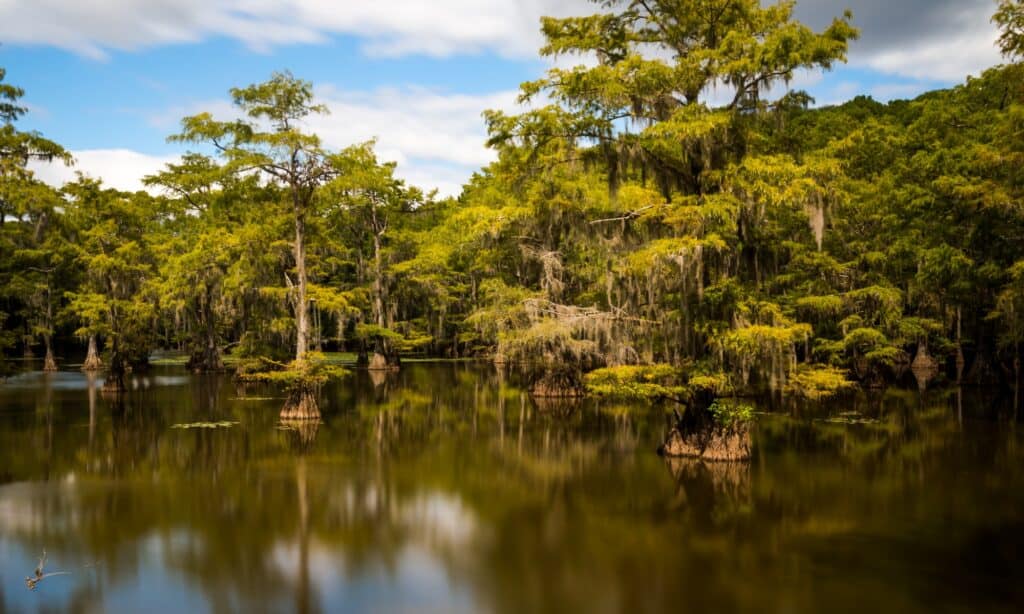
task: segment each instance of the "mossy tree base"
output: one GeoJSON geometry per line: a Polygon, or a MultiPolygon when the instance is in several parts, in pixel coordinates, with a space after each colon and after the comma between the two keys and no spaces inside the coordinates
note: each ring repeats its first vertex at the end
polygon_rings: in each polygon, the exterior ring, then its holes
{"type": "Polygon", "coordinates": [[[82,372],[98,372],[103,370],[103,363],[98,355],[87,357],[81,368],[82,372]]]}
{"type": "Polygon", "coordinates": [[[215,349],[211,350],[205,350],[193,353],[186,364],[186,368],[195,373],[215,373],[224,371],[225,367],[218,350],[215,349]]]}
{"type": "Polygon", "coordinates": [[[285,404],[280,413],[280,419],[284,422],[309,421],[319,421],[321,417],[315,386],[300,385],[289,392],[285,404]]]}
{"type": "Polygon", "coordinates": [[[103,384],[102,391],[105,394],[112,394],[119,395],[126,391],[126,388],[123,375],[116,376],[109,373],[103,384]]]}
{"type": "Polygon", "coordinates": [[[400,368],[400,362],[397,356],[387,355],[381,353],[375,352],[370,359],[367,368],[372,371],[398,371],[400,368]]]}
{"type": "Polygon", "coordinates": [[[86,358],[80,369],[85,372],[95,372],[103,370],[103,363],[98,351],[96,336],[90,336],[88,344],[88,349],[86,358]]]}
{"type": "Polygon", "coordinates": [[[530,386],[531,397],[545,399],[577,399],[585,396],[586,392],[579,378],[561,374],[553,374],[549,373],[544,375],[530,386]]]}
{"type": "Polygon", "coordinates": [[[713,461],[745,461],[751,459],[751,432],[749,423],[738,423],[725,427],[709,422],[696,429],[691,429],[678,426],[671,430],[659,453],[669,457],[697,458],[713,461]]]}
{"type": "Polygon", "coordinates": [[[48,352],[45,357],[43,368],[43,372],[56,372],[59,370],[56,361],[52,352],[48,352]]]}

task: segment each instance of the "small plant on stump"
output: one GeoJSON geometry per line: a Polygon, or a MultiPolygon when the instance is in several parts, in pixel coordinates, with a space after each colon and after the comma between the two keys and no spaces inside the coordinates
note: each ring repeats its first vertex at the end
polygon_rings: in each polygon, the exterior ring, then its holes
{"type": "Polygon", "coordinates": [[[302,358],[287,364],[280,363],[263,358],[263,363],[277,369],[268,371],[240,374],[239,378],[245,381],[258,381],[280,384],[285,388],[286,400],[280,415],[282,422],[320,420],[320,412],[318,398],[320,389],[327,381],[341,377],[348,373],[345,369],[328,363],[321,352],[308,352],[302,358]]]}
{"type": "Polygon", "coordinates": [[[711,460],[737,461],[750,459],[750,426],[753,420],[753,408],[717,396],[729,390],[728,379],[723,373],[686,375],[681,368],[661,364],[644,366],[628,366],[600,369],[588,374],[585,379],[588,390],[597,396],[609,398],[638,399],[654,402],[671,401],[684,406],[684,411],[673,410],[674,422],[664,443],[659,449],[659,453],[671,457],[693,457],[711,460]]]}

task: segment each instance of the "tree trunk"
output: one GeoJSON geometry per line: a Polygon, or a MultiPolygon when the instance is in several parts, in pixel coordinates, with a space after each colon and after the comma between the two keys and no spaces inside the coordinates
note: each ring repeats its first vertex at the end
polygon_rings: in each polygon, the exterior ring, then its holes
{"type": "Polygon", "coordinates": [[[288,392],[288,396],[280,414],[280,420],[287,421],[319,420],[321,416],[318,405],[316,387],[307,383],[299,383],[288,392]]]}
{"type": "Polygon", "coordinates": [[[304,212],[296,197],[295,208],[295,227],[296,231],[294,253],[298,282],[296,306],[296,330],[297,334],[296,347],[296,360],[302,359],[308,350],[309,327],[307,297],[307,278],[304,241],[305,229],[304,212]]]}
{"type": "Polygon", "coordinates": [[[1019,405],[1022,367],[1020,351],[1020,346],[1018,343],[1015,348],[1015,353],[1013,362],[1014,374],[1014,403],[1013,407],[1014,417],[1016,417],[1019,405]]]}
{"type": "Polygon", "coordinates": [[[103,387],[104,393],[112,393],[119,394],[125,391],[125,379],[126,367],[124,358],[115,339],[112,344],[111,353],[111,363],[103,387]]]}
{"type": "Polygon", "coordinates": [[[386,326],[383,291],[381,244],[379,234],[374,233],[374,280],[373,284],[374,298],[374,317],[377,325],[383,328],[386,326]]]}
{"type": "Polygon", "coordinates": [[[207,285],[205,299],[199,310],[202,321],[203,335],[199,344],[193,347],[193,352],[186,367],[195,372],[213,372],[222,371],[224,367],[220,352],[216,330],[216,323],[212,308],[212,289],[207,285]]]}
{"type": "Polygon", "coordinates": [[[96,335],[94,334],[89,336],[88,343],[88,349],[86,358],[81,368],[82,371],[93,372],[101,370],[103,366],[102,361],[98,352],[96,335]]]}
{"type": "MultiPolygon", "coordinates": [[[[52,346],[52,336],[51,332],[43,334],[45,350],[45,356],[43,370],[45,372],[56,372],[58,367],[54,357],[52,346]]],[[[51,331],[53,325],[52,309],[50,285],[50,276],[47,272],[46,281],[46,310],[45,314],[46,318],[45,326],[47,331],[51,331]]]]}
{"type": "Polygon", "coordinates": [[[59,370],[53,353],[51,336],[47,334],[44,335],[45,355],[43,370],[45,372],[55,372],[59,370]]]}
{"type": "MultiPolygon", "coordinates": [[[[374,303],[374,317],[377,325],[382,328],[388,328],[388,320],[385,308],[385,295],[382,253],[381,232],[376,230],[373,235],[374,243],[374,279],[373,283],[374,303]]],[[[380,336],[375,344],[375,352],[369,363],[369,368],[379,370],[396,370],[400,367],[397,358],[390,342],[380,336]]],[[[376,215],[374,213],[374,228],[378,226],[376,215]]]]}

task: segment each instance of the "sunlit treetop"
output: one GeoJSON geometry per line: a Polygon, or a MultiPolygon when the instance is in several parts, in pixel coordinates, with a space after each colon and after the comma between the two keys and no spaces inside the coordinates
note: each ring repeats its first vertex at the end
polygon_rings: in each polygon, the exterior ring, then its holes
{"type": "Polygon", "coordinates": [[[547,41],[540,53],[550,56],[594,53],[598,59],[598,66],[551,70],[546,79],[523,87],[526,98],[545,88],[571,106],[622,106],[639,116],[659,115],[678,105],[694,103],[709,86],[722,83],[736,90],[730,108],[761,95],[777,81],[789,81],[798,69],[830,68],[836,61],[845,61],[849,41],[859,35],[848,12],[819,34],[793,19],[794,0],[787,0],[762,8],[760,0],[601,0],[602,12],[586,17],[544,18],[542,28],[547,41]]]}
{"type": "Polygon", "coordinates": [[[1001,31],[998,44],[1003,54],[1008,58],[1019,60],[1024,59],[1024,0],[999,0],[999,4],[996,12],[993,17],[993,21],[999,26],[1001,31]]]}
{"type": "Polygon", "coordinates": [[[44,138],[35,132],[25,132],[16,130],[13,123],[27,112],[27,108],[18,103],[25,92],[20,88],[4,82],[6,71],[0,66],[0,174],[9,175],[15,174],[22,177],[28,177],[25,167],[30,160],[52,161],[56,159],[67,163],[71,163],[71,157],[60,145],[44,138]]]}
{"type": "Polygon", "coordinates": [[[25,94],[22,89],[7,83],[3,83],[6,73],[5,69],[0,66],[0,122],[7,124],[11,123],[16,120],[26,112],[26,108],[17,104],[18,100],[25,94]]]}

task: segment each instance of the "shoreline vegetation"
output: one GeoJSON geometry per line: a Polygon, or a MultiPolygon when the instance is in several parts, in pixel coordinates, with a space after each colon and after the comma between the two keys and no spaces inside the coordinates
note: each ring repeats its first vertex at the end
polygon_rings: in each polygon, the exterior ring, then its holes
{"type": "Polygon", "coordinates": [[[818,107],[807,93],[786,88],[797,72],[826,71],[846,59],[849,43],[860,35],[849,11],[818,32],[793,19],[793,1],[764,6],[757,0],[725,1],[711,17],[699,2],[595,2],[593,15],[542,19],[543,56],[579,58],[521,86],[521,102],[536,104],[517,115],[490,110],[483,115],[497,160],[473,175],[457,198],[441,198],[397,179],[395,164],[378,160],[372,141],[333,151],[304,129],[306,119],[328,111],[314,99],[312,84],[286,72],[230,92],[238,119],[219,119],[206,112],[186,117],[170,140],[190,148],[180,160],[144,180],[150,191],[123,193],[82,175],[58,189],[41,183],[29,162],[74,163],[55,141],[18,129],[23,90],[0,81],[0,358],[43,356],[46,372],[59,369],[55,347],[83,349],[83,371],[106,371],[104,393],[123,393],[126,373],[147,368],[155,350],[180,352],[191,372],[233,371],[239,380],[271,382],[285,387],[282,422],[318,421],[318,388],[358,367],[386,373],[415,358],[488,359],[523,376],[533,396],[554,401],[590,395],[647,400],[676,408],[675,424],[662,450],[666,455],[737,461],[749,458],[752,412],[741,397],[761,390],[818,401],[860,387],[879,387],[912,376],[923,389],[937,380],[1011,387],[1019,404],[1024,314],[1024,4],[1018,0],[994,2],[1005,62],[954,87],[884,104],[861,95],[841,105],[818,107]],[[713,106],[703,95],[717,85],[731,94],[713,106]]]}

